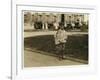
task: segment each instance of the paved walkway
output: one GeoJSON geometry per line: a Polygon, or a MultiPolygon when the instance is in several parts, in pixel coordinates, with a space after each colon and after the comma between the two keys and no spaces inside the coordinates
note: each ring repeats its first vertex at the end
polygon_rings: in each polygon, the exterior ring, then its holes
{"type": "Polygon", "coordinates": [[[45,55],[38,53],[26,50],[23,52],[25,53],[24,56],[24,66],[27,67],[37,67],[50,66],[61,66],[74,65],[80,65],[85,64],[80,62],[69,60],[71,59],[67,59],[59,61],[59,59],[58,58],[53,56],[45,55]]]}
{"type": "MultiPolygon", "coordinates": [[[[30,32],[24,32],[24,38],[29,37],[41,35],[53,35],[57,32],[55,31],[41,31],[35,32],[37,31],[32,31],[30,32]]],[[[86,32],[66,32],[66,34],[70,35],[83,34],[89,34],[86,32]]]]}

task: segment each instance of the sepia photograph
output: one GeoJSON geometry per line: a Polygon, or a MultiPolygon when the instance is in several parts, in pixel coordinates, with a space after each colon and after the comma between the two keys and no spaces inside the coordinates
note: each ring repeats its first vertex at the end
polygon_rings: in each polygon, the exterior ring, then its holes
{"type": "Polygon", "coordinates": [[[24,37],[23,35],[24,41],[24,46],[23,44],[24,50],[23,56],[24,60],[23,63],[25,68],[32,67],[39,67],[56,66],[65,66],[82,65],[88,65],[89,59],[88,42],[89,44],[88,36],[89,36],[88,32],[89,26],[89,15],[88,13],[84,13],[66,12],[61,12],[37,11],[23,10],[23,14],[22,12],[23,18],[23,31],[24,37]]]}
{"type": "Polygon", "coordinates": [[[41,79],[45,80],[52,79],[49,77],[55,77],[59,79],[63,79],[64,77],[69,80],[74,80],[74,79],[78,80],[85,79],[89,76],[87,75],[93,74],[97,72],[97,68],[96,59],[97,59],[96,40],[96,12],[95,8],[91,6],[65,5],[43,5],[21,4],[17,4],[13,10],[12,25],[12,80],[16,79],[17,80],[25,80],[29,79],[31,80],[38,79],[36,80],[41,79]],[[80,78],[83,77],[86,76],[86,78],[80,78]],[[77,75],[77,78],[73,78],[76,77],[77,75]]]}

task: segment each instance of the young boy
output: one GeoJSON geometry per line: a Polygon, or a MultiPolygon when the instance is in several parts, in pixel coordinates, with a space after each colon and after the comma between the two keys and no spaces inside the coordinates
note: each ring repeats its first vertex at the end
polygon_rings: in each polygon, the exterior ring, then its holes
{"type": "Polygon", "coordinates": [[[56,51],[58,54],[59,60],[61,60],[65,58],[64,52],[65,50],[65,44],[67,39],[66,30],[65,32],[64,28],[62,24],[58,29],[54,37],[55,39],[56,51]]]}

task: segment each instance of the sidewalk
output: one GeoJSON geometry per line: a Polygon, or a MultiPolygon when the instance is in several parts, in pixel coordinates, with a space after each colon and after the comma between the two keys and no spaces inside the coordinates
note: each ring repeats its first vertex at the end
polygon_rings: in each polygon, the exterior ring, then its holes
{"type": "MultiPolygon", "coordinates": [[[[53,35],[57,32],[55,31],[50,31],[44,30],[46,31],[36,31],[38,32],[34,31],[28,32],[24,32],[24,38],[29,37],[41,35],[53,35]]],[[[84,34],[88,34],[88,32],[66,32],[66,34],[70,35],[74,35],[78,34],[79,35],[84,34]]]]}
{"type": "Polygon", "coordinates": [[[24,53],[24,60],[25,58],[24,63],[24,67],[39,67],[52,66],[66,66],[70,65],[68,66],[77,65],[83,65],[84,63],[79,62],[68,59],[62,60],[60,62],[58,58],[53,56],[45,55],[39,53],[26,50],[24,50],[25,55],[24,53]]]}

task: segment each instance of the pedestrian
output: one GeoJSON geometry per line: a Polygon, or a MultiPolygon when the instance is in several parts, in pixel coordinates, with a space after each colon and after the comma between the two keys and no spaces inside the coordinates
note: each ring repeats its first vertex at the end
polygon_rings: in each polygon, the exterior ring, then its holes
{"type": "Polygon", "coordinates": [[[54,36],[55,40],[56,52],[58,56],[59,60],[61,60],[65,58],[65,53],[64,55],[65,51],[65,45],[67,38],[66,31],[64,30],[64,26],[63,25],[59,26],[59,27],[55,35],[54,36]]]}

